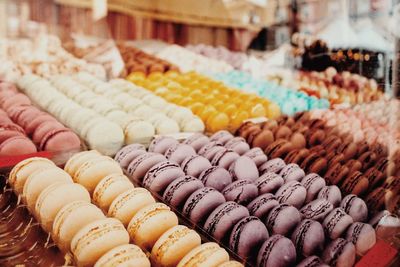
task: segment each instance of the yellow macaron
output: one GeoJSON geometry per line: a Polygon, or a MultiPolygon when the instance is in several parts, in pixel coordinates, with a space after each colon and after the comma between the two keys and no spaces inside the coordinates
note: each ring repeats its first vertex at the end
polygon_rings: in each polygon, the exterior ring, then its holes
{"type": "Polygon", "coordinates": [[[123,245],[116,247],[112,249],[106,253],[95,263],[94,267],[115,267],[123,266],[146,267],[151,267],[150,262],[146,255],[139,247],[132,244],[123,245]]]}
{"type": "Polygon", "coordinates": [[[226,250],[222,248],[216,243],[212,242],[202,244],[201,246],[195,248],[186,255],[179,263],[176,267],[216,267],[221,264],[229,261],[229,255],[226,250]]]}
{"type": "Polygon", "coordinates": [[[67,173],[69,173],[73,178],[75,174],[75,173],[79,168],[82,164],[91,159],[100,157],[101,155],[98,151],[94,150],[88,150],[90,151],[85,151],[74,154],[66,163],[64,169],[67,173]]]}

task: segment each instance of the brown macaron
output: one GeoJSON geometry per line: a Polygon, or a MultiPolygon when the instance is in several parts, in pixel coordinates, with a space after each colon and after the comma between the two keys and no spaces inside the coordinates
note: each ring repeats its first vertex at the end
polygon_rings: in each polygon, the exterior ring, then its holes
{"type": "Polygon", "coordinates": [[[252,141],[251,144],[252,147],[259,147],[263,150],[264,150],[274,141],[274,137],[272,132],[269,130],[263,130],[255,136],[252,141]]]}
{"type": "Polygon", "coordinates": [[[319,129],[317,130],[309,131],[308,137],[307,135],[306,138],[308,142],[308,145],[313,146],[320,144],[322,144],[322,143],[326,137],[326,135],[324,131],[319,129]]]}
{"type": "Polygon", "coordinates": [[[243,128],[240,132],[240,136],[246,139],[248,138],[250,134],[256,131],[258,131],[262,128],[258,125],[254,124],[247,126],[243,128]]]}
{"type": "Polygon", "coordinates": [[[375,153],[368,151],[366,152],[365,152],[358,157],[358,159],[362,164],[362,170],[366,170],[371,167],[373,166],[376,161],[377,157],[375,153]]]}
{"type": "Polygon", "coordinates": [[[333,165],[337,163],[344,164],[345,162],[345,156],[341,153],[339,154],[337,154],[330,159],[329,162],[330,165],[333,165]]]}
{"type": "Polygon", "coordinates": [[[321,145],[316,145],[309,149],[310,153],[316,153],[321,156],[327,156],[327,152],[323,146],[321,145]]]}
{"type": "Polygon", "coordinates": [[[253,141],[257,135],[259,135],[263,130],[259,128],[258,129],[254,129],[253,131],[248,134],[247,138],[244,139],[247,141],[247,143],[251,145],[253,142],[253,141]]]}
{"type": "Polygon", "coordinates": [[[348,175],[348,177],[344,180],[342,185],[341,188],[346,194],[353,194],[359,196],[361,196],[368,191],[369,183],[368,179],[363,176],[361,172],[357,171],[348,175]]]}
{"type": "Polygon", "coordinates": [[[386,179],[382,186],[383,187],[386,189],[393,191],[396,194],[400,194],[400,177],[395,176],[391,176],[387,178],[386,179]]]}
{"type": "Polygon", "coordinates": [[[371,211],[376,212],[386,209],[386,203],[389,203],[392,199],[394,197],[394,193],[393,192],[382,187],[378,187],[373,190],[373,191],[369,193],[365,199],[365,201],[367,205],[371,211]]]}
{"type": "Polygon", "coordinates": [[[289,127],[285,125],[281,125],[276,129],[274,133],[275,139],[285,139],[287,140],[292,135],[292,131],[289,127]]]}
{"type": "Polygon", "coordinates": [[[329,166],[329,167],[325,175],[325,179],[331,184],[336,185],[342,182],[347,175],[349,174],[349,170],[348,167],[344,166],[339,163],[337,163],[337,164],[329,166]]]}
{"type": "Polygon", "coordinates": [[[370,167],[364,174],[364,176],[368,179],[369,183],[369,187],[368,191],[371,191],[378,186],[382,185],[385,179],[385,177],[382,172],[381,172],[374,167],[370,167]]]}
{"type": "Polygon", "coordinates": [[[327,160],[323,158],[322,158],[316,153],[310,153],[302,162],[300,166],[301,168],[307,172],[311,172],[318,173],[326,169],[327,165],[327,160]],[[311,168],[313,168],[313,171],[311,171],[311,168]]]}
{"type": "Polygon", "coordinates": [[[362,168],[362,163],[359,161],[354,159],[350,159],[352,160],[347,161],[345,165],[345,166],[349,168],[349,172],[352,173],[356,171],[360,171],[362,168]]]}
{"type": "Polygon", "coordinates": [[[292,144],[294,148],[304,148],[306,145],[306,140],[303,134],[298,132],[294,132],[290,137],[290,141],[292,144]]]}

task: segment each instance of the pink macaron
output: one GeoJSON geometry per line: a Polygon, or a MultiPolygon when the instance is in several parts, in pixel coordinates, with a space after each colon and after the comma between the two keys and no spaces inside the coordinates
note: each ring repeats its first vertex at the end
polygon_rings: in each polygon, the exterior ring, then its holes
{"type": "Polygon", "coordinates": [[[33,144],[31,140],[24,136],[14,136],[4,141],[0,146],[0,156],[11,155],[17,155],[28,154],[37,152],[36,146],[33,144]]]}
{"type": "Polygon", "coordinates": [[[80,148],[81,142],[78,136],[70,129],[65,128],[63,129],[57,129],[50,131],[42,137],[39,147],[40,151],[60,151],[79,150],[80,148]]]}
{"type": "Polygon", "coordinates": [[[13,106],[20,106],[27,105],[31,105],[31,101],[30,100],[26,95],[18,93],[6,99],[2,105],[2,106],[6,111],[13,106]]]}
{"type": "Polygon", "coordinates": [[[40,124],[34,131],[32,137],[32,139],[35,144],[40,144],[45,135],[49,133],[48,132],[55,130],[65,129],[65,128],[62,124],[57,121],[53,120],[55,121],[46,121],[40,124]]]}

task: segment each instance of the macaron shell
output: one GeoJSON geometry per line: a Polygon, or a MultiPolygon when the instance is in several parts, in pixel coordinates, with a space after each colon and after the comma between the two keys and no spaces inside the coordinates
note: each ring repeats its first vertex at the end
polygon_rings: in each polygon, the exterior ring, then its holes
{"type": "Polygon", "coordinates": [[[70,247],[71,241],[75,234],[82,228],[88,224],[97,220],[105,218],[105,217],[101,210],[94,205],[90,203],[83,201],[74,201],[64,206],[57,214],[54,220],[53,225],[52,232],[52,236],[54,240],[58,245],[61,250],[65,252],[69,251],[70,247]]]}
{"type": "Polygon", "coordinates": [[[229,254],[222,248],[216,243],[210,242],[209,243],[205,243],[200,246],[195,248],[186,255],[179,263],[176,267],[217,267],[221,264],[225,262],[229,261],[229,254]]]}
{"type": "Polygon", "coordinates": [[[131,238],[133,242],[144,250],[151,251],[151,249],[163,233],[175,226],[178,225],[178,218],[175,213],[171,211],[169,207],[164,204],[160,203],[155,203],[146,206],[139,210],[131,220],[128,225],[127,229],[131,238]]]}
{"type": "Polygon", "coordinates": [[[81,166],[82,165],[89,160],[97,158],[101,156],[99,152],[95,150],[88,150],[90,151],[85,151],[74,154],[66,163],[64,169],[65,171],[71,175],[71,177],[74,177],[76,173],[81,166]]]}
{"type": "Polygon", "coordinates": [[[177,225],[165,232],[157,241],[153,247],[151,255],[152,261],[157,266],[164,266],[169,267],[176,266],[182,258],[192,250],[197,247],[201,245],[201,239],[199,235],[194,231],[186,227],[181,225],[177,225]]]}
{"type": "Polygon", "coordinates": [[[114,248],[109,251],[99,258],[94,265],[94,267],[101,267],[122,266],[148,267],[151,266],[150,262],[146,255],[138,246],[131,244],[121,245],[114,248]]]}

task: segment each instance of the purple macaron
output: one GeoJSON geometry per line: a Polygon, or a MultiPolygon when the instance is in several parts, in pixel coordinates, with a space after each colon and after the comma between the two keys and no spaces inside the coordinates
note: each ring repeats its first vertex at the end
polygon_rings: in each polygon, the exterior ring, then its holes
{"type": "Polygon", "coordinates": [[[167,151],[167,149],[179,143],[177,140],[171,137],[167,136],[160,136],[155,138],[151,141],[151,142],[148,149],[149,152],[153,152],[163,154],[167,151]]]}
{"type": "Polygon", "coordinates": [[[374,229],[371,225],[359,222],[356,222],[351,225],[348,229],[346,233],[346,239],[351,242],[355,245],[357,254],[363,255],[368,252],[368,250],[372,248],[375,245],[376,241],[376,234],[374,229]]]}
{"type": "Polygon", "coordinates": [[[250,181],[246,180],[239,180],[232,183],[225,188],[223,189],[222,193],[226,199],[226,200],[231,201],[233,201],[239,204],[245,205],[249,203],[251,201],[258,196],[258,190],[255,184],[250,181]]]}
{"type": "Polygon", "coordinates": [[[157,164],[152,167],[146,174],[142,181],[143,186],[153,192],[161,192],[174,180],[185,175],[185,174],[177,163],[168,161],[164,161],[157,164]]]}
{"type": "Polygon", "coordinates": [[[211,163],[205,158],[199,155],[192,155],[184,160],[181,165],[182,168],[185,174],[192,176],[197,177],[205,170],[211,167],[212,167],[211,163]]]}
{"type": "Polygon", "coordinates": [[[247,205],[247,207],[251,215],[253,215],[261,219],[265,219],[269,212],[275,207],[279,205],[279,203],[276,199],[274,195],[269,193],[267,193],[259,196],[252,201],[247,205]]]}
{"type": "Polygon", "coordinates": [[[269,266],[278,267],[285,267],[294,266],[296,261],[296,250],[291,240],[281,235],[273,235],[266,240],[259,251],[257,258],[257,267],[271,267],[269,266]]]}
{"type": "Polygon", "coordinates": [[[258,167],[267,162],[268,161],[268,157],[265,154],[262,149],[258,147],[254,147],[242,155],[245,156],[246,156],[252,159],[256,165],[258,167]]]}
{"type": "Polygon", "coordinates": [[[196,151],[190,146],[185,144],[180,144],[178,143],[168,148],[165,153],[165,157],[171,161],[181,164],[185,159],[191,156],[196,155],[196,151]]]}
{"type": "Polygon", "coordinates": [[[147,152],[147,153],[141,155],[135,158],[129,165],[127,169],[127,171],[131,176],[134,180],[142,180],[143,178],[150,168],[159,163],[167,160],[163,155],[156,153],[151,153],[147,152]]]}
{"type": "Polygon", "coordinates": [[[328,200],[324,199],[317,199],[307,204],[301,208],[300,212],[303,218],[308,219],[317,220],[315,221],[322,220],[326,217],[327,213],[328,214],[332,211],[334,207],[333,206],[328,200]]]}
{"type": "Polygon", "coordinates": [[[223,145],[233,138],[235,137],[229,132],[225,130],[221,130],[215,133],[210,137],[210,141],[217,141],[223,144],[223,145]]]}
{"type": "Polygon", "coordinates": [[[284,183],[284,181],[282,177],[272,172],[266,172],[255,181],[255,185],[256,185],[259,191],[259,194],[270,193],[275,193],[284,183]]]}
{"type": "Polygon", "coordinates": [[[229,171],[234,181],[235,180],[245,180],[254,181],[259,177],[259,173],[256,164],[249,157],[245,156],[242,156],[238,158],[229,166],[229,171]]]}
{"type": "Polygon", "coordinates": [[[335,207],[339,206],[342,200],[341,192],[339,188],[335,185],[332,185],[328,186],[324,186],[319,192],[317,198],[320,198],[325,199],[332,203],[334,207],[335,207]]]}
{"type": "Polygon", "coordinates": [[[334,239],[339,238],[353,222],[353,221],[352,217],[347,214],[342,208],[336,208],[330,212],[325,218],[323,222],[323,224],[326,234],[329,238],[334,239]]]}
{"type": "Polygon", "coordinates": [[[208,149],[203,153],[201,155],[200,153],[198,154],[204,157],[210,161],[213,159],[216,154],[222,151],[225,151],[226,149],[225,147],[218,145],[216,146],[214,146],[208,149]]]}
{"type": "Polygon", "coordinates": [[[328,267],[330,266],[326,264],[317,256],[309,256],[300,262],[296,267],[328,267]]]}
{"type": "Polygon", "coordinates": [[[365,222],[367,219],[368,215],[368,211],[366,203],[360,198],[355,195],[351,194],[343,198],[342,203],[341,201],[340,207],[348,214],[353,218],[354,222],[365,222]]]}
{"type": "Polygon", "coordinates": [[[204,187],[203,183],[198,179],[194,177],[190,176],[185,176],[178,178],[171,182],[165,190],[163,196],[164,202],[176,208],[182,206],[190,195],[197,190],[204,187]]]}
{"type": "Polygon", "coordinates": [[[250,146],[249,145],[245,140],[244,138],[240,137],[235,137],[231,139],[224,145],[226,148],[234,151],[240,155],[242,155],[250,150],[250,146]]]}
{"type": "Polygon", "coordinates": [[[229,201],[223,204],[222,204],[215,209],[209,216],[206,221],[204,225],[204,230],[216,239],[216,240],[221,241],[232,229],[236,223],[245,217],[249,216],[249,213],[246,207],[243,206],[231,201],[229,201]]]}
{"type": "Polygon", "coordinates": [[[318,222],[313,220],[307,219],[301,222],[295,229],[292,235],[292,240],[297,250],[298,255],[309,256],[322,251],[325,240],[325,236],[323,226],[318,222]]]}
{"type": "Polygon", "coordinates": [[[282,169],[279,174],[280,174],[285,181],[285,182],[294,181],[300,181],[305,176],[305,172],[296,164],[295,163],[291,163],[282,168],[282,169]]]}
{"type": "Polygon", "coordinates": [[[315,199],[321,189],[326,186],[326,183],[324,179],[317,174],[315,173],[311,173],[307,175],[301,180],[301,184],[306,188],[307,192],[307,194],[305,202],[308,203],[315,199]]]}
{"type": "Polygon", "coordinates": [[[209,138],[203,134],[201,133],[195,133],[182,142],[184,144],[185,144],[189,145],[193,147],[195,151],[199,151],[201,147],[202,147],[210,142],[209,138]]]}
{"type": "Polygon", "coordinates": [[[328,245],[325,249],[322,256],[322,260],[326,263],[331,266],[346,267],[350,267],[354,265],[356,257],[355,248],[354,244],[342,238],[337,238],[339,239],[334,240],[330,243],[328,245]]]}
{"type": "Polygon", "coordinates": [[[212,187],[219,191],[221,191],[227,186],[232,183],[232,178],[229,172],[225,169],[221,167],[216,166],[212,166],[205,170],[200,174],[198,178],[202,181],[204,185],[208,187],[212,187]]]}
{"type": "Polygon", "coordinates": [[[216,149],[215,152],[209,154],[212,154],[206,156],[206,155],[210,150],[216,148],[214,147],[218,147],[218,152],[220,148],[225,149],[225,147],[223,147],[223,144],[217,141],[211,141],[201,147],[198,151],[198,154],[205,157],[210,160],[211,160],[213,156],[214,156],[217,151],[216,149]]]}
{"type": "Polygon", "coordinates": [[[216,153],[211,161],[211,164],[214,166],[218,166],[228,169],[231,164],[240,157],[239,154],[231,150],[225,148],[225,149],[220,151],[216,153]]]}
{"type": "Polygon", "coordinates": [[[190,195],[186,201],[182,210],[183,214],[189,218],[192,223],[197,224],[209,216],[212,211],[220,205],[226,202],[224,196],[219,192],[213,188],[208,187],[204,187],[197,190],[190,195]]]}
{"type": "Polygon", "coordinates": [[[285,235],[291,232],[297,225],[301,220],[301,216],[299,211],[293,206],[286,204],[280,204],[272,209],[267,217],[266,221],[266,225],[271,234],[278,234],[285,235]]]}
{"type": "Polygon", "coordinates": [[[306,197],[306,190],[299,182],[295,181],[286,182],[283,186],[278,189],[275,195],[280,203],[286,203],[294,206],[298,208],[302,207],[306,197]]]}
{"type": "Polygon", "coordinates": [[[245,259],[251,257],[255,257],[258,251],[263,243],[269,236],[268,230],[262,221],[254,216],[250,216],[242,219],[236,223],[231,232],[229,242],[229,246],[231,249],[233,251],[241,257],[245,259]]]}
{"type": "Polygon", "coordinates": [[[260,166],[259,165],[259,170],[260,174],[262,174],[266,172],[270,172],[279,173],[286,165],[282,158],[275,158],[273,159],[271,159],[260,166]]]}
{"type": "Polygon", "coordinates": [[[121,166],[122,168],[126,169],[132,160],[136,158],[138,156],[147,152],[143,144],[132,144],[124,147],[118,151],[114,158],[121,166]]]}

